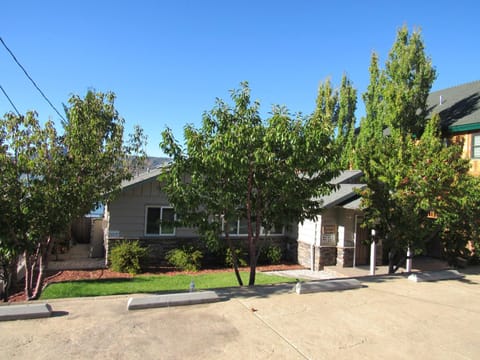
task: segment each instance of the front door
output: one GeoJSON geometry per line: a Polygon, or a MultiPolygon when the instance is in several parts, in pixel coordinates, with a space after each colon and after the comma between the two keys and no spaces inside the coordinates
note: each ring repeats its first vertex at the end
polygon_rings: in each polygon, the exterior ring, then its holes
{"type": "Polygon", "coordinates": [[[355,265],[369,265],[370,250],[370,246],[365,244],[365,241],[368,240],[369,233],[368,228],[360,227],[363,221],[363,217],[357,217],[356,236],[355,260],[355,265]]]}

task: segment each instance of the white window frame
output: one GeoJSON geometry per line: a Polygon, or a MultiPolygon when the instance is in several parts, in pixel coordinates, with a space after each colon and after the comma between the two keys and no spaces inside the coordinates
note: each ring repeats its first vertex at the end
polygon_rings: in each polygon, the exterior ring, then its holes
{"type": "MultiPolygon", "coordinates": [[[[145,220],[144,235],[150,237],[172,236],[176,236],[176,228],[177,227],[173,226],[173,232],[171,233],[162,233],[162,227],[161,222],[163,218],[163,213],[164,209],[174,210],[172,209],[174,208],[170,206],[152,205],[147,205],[145,208],[145,220]],[[149,208],[160,209],[160,221],[158,231],[158,233],[149,233],[147,232],[148,226],[148,212],[149,208]]],[[[174,212],[174,221],[176,221],[176,215],[174,212]]]]}
{"type": "MultiPolygon", "coordinates": [[[[260,232],[261,237],[265,235],[270,236],[281,236],[285,235],[285,226],[282,226],[282,228],[281,232],[275,233],[270,232],[270,230],[266,235],[263,227],[262,225],[260,232]]],[[[237,229],[236,233],[234,233],[230,232],[229,235],[232,236],[244,237],[248,236],[248,233],[241,233],[239,232],[240,228],[240,219],[238,219],[236,223],[236,229],[237,229]]],[[[224,227],[225,223],[223,220],[222,225],[222,232],[226,231],[225,230],[224,227]]]]}
{"type": "Polygon", "coordinates": [[[480,154],[479,156],[475,156],[475,150],[477,149],[478,152],[480,152],[480,133],[474,133],[473,135],[472,133],[472,137],[471,154],[471,158],[474,159],[480,159],[480,154]],[[477,139],[478,144],[475,144],[475,140],[477,139]]]}

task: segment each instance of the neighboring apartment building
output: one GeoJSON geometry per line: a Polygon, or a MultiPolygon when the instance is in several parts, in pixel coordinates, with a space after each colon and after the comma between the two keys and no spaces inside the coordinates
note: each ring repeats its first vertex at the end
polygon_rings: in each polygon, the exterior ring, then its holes
{"type": "Polygon", "coordinates": [[[431,113],[438,113],[440,116],[444,134],[454,142],[463,142],[463,154],[465,158],[471,159],[471,173],[476,176],[480,176],[480,80],[433,92],[429,96],[427,102],[431,113]]]}

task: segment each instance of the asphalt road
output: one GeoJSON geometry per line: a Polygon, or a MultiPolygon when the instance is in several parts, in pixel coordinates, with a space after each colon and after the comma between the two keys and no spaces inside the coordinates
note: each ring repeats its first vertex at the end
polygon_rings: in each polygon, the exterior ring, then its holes
{"type": "Polygon", "coordinates": [[[472,268],[464,279],[423,283],[412,282],[401,276],[362,279],[363,287],[359,289],[299,295],[292,292],[289,284],[255,289],[225,290],[221,292],[222,301],[210,304],[132,311],[126,309],[128,296],[59,300],[49,301],[54,311],[54,316],[46,319],[0,322],[0,359],[251,359],[480,359],[480,268],[472,268]]]}

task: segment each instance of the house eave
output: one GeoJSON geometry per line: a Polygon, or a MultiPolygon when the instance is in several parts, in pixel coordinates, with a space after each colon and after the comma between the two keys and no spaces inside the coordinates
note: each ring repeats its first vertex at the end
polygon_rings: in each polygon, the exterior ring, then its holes
{"type": "Polygon", "coordinates": [[[480,131],[480,123],[473,123],[471,124],[457,125],[451,126],[449,127],[449,131],[453,134],[465,132],[480,131]]]}

